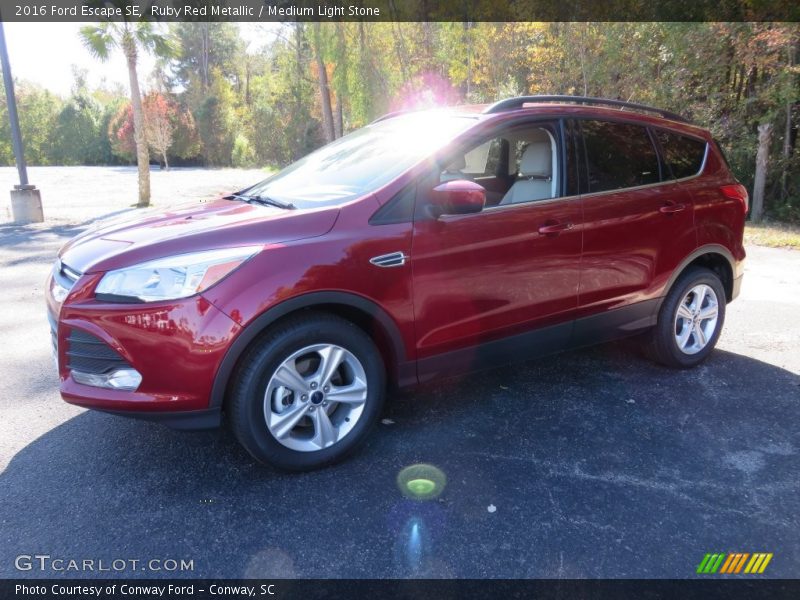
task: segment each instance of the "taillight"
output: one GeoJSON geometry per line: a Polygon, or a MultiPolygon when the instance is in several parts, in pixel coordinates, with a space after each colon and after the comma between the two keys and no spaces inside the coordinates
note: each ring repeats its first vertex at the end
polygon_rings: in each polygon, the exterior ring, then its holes
{"type": "Polygon", "coordinates": [[[740,184],[724,185],[720,188],[720,192],[727,198],[732,200],[739,201],[742,205],[744,213],[746,215],[749,211],[749,196],[745,187],[740,184]]]}

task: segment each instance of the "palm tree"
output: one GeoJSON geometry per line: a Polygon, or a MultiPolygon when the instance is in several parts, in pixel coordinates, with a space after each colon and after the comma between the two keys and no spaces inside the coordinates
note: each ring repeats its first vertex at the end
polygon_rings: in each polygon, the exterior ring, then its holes
{"type": "Polygon", "coordinates": [[[117,47],[124,53],[127,62],[134,122],[134,135],[137,157],[139,192],[138,207],[147,207],[150,201],[149,153],[145,130],[143,104],[138,82],[137,67],[138,52],[140,48],[157,56],[167,57],[173,53],[171,42],[167,37],[157,32],[149,22],[104,22],[82,27],[80,31],[81,38],[89,51],[101,61],[107,60],[112,50],[117,47]]]}

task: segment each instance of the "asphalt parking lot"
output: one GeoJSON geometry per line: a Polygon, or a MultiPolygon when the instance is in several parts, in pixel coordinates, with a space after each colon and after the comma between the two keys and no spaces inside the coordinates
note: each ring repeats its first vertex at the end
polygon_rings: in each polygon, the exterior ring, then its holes
{"type": "Polygon", "coordinates": [[[227,432],[180,433],[152,424],[81,410],[59,400],[42,297],[44,279],[58,247],[78,230],[73,226],[0,227],[0,577],[59,575],[50,571],[16,571],[15,556],[39,553],[67,559],[192,559],[194,571],[181,573],[121,571],[122,576],[271,577],[564,577],[658,578],[691,576],[706,552],[773,552],[765,577],[800,577],[800,469],[800,252],[750,247],[742,297],[731,305],[719,348],[706,364],[690,372],[667,371],[644,360],[626,343],[607,345],[428,386],[393,398],[381,423],[364,449],[347,463],[319,472],[291,476],[256,465],[227,432]],[[419,462],[435,466],[447,477],[443,492],[436,500],[416,501],[402,495],[395,480],[402,468],[419,462]]]}

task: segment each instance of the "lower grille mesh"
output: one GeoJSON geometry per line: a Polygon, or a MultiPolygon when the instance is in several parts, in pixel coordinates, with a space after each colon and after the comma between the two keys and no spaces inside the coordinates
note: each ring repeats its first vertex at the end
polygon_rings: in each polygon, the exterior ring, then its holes
{"type": "Polygon", "coordinates": [[[87,373],[98,374],[107,373],[120,368],[131,368],[128,362],[118,353],[99,338],[87,332],[75,329],[71,329],[67,339],[66,355],[69,369],[87,373]]]}

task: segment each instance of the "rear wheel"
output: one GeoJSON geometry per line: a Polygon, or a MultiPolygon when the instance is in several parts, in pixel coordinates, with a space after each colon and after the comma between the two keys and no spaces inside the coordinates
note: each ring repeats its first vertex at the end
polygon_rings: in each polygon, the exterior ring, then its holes
{"type": "Polygon", "coordinates": [[[305,313],[278,325],[249,350],[235,376],[230,405],[231,420],[235,434],[244,447],[258,460],[288,470],[308,470],[325,466],[344,458],[363,441],[380,414],[385,394],[385,371],[379,352],[369,337],[357,326],[336,316],[319,313],[305,313]]]}
{"type": "Polygon", "coordinates": [[[719,337],[724,322],[726,303],[726,299],[723,286],[718,276],[711,270],[693,266],[679,278],[663,301],[659,314],[657,324],[647,335],[645,347],[649,356],[660,363],[673,368],[690,368],[705,360],[714,348],[719,337]]]}

